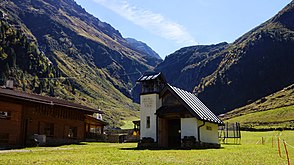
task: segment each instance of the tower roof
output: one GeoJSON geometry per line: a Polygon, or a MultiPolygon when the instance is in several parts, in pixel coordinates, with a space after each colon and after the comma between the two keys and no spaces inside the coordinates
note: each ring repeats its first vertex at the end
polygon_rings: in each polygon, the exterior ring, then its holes
{"type": "Polygon", "coordinates": [[[157,79],[161,78],[160,79],[164,81],[162,82],[166,82],[166,81],[162,73],[160,72],[158,73],[150,73],[142,75],[137,81],[137,82],[141,82],[153,80],[157,79]]]}

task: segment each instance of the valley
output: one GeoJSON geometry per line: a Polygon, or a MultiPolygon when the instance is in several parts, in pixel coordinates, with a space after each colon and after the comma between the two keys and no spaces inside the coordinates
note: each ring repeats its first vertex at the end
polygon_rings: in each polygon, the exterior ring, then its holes
{"type": "Polygon", "coordinates": [[[90,14],[73,0],[60,1],[44,0],[30,1],[26,0],[1,1],[0,62],[0,85],[4,85],[6,80],[13,79],[16,90],[18,90],[61,98],[102,110],[110,128],[121,127],[125,121],[139,117],[139,102],[140,86],[135,81],[145,72],[162,72],[168,81],[173,85],[194,93],[216,114],[225,114],[223,119],[233,122],[240,120],[245,126],[252,125],[257,127],[270,124],[274,127],[293,128],[293,110],[294,58],[293,54],[294,40],[294,3],[292,2],[270,19],[241,36],[231,43],[224,42],[210,45],[199,45],[184,47],[167,56],[164,60],[146,44],[133,38],[124,38],[120,32],[107,23],[102,21],[90,14]],[[281,115],[280,113],[287,114],[285,119],[275,121],[275,118],[281,115]],[[273,117],[267,117],[270,113],[273,117]],[[258,116],[267,116],[263,118],[258,116]]]}

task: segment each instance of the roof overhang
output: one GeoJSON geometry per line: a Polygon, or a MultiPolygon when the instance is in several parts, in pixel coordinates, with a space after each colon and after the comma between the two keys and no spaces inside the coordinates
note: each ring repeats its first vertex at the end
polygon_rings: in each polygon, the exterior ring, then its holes
{"type": "Polygon", "coordinates": [[[6,89],[1,89],[0,87],[0,97],[2,98],[6,98],[15,99],[21,101],[29,102],[33,103],[46,104],[44,105],[58,106],[70,108],[88,112],[91,113],[102,113],[102,111],[98,110],[79,104],[64,100],[47,96],[44,96],[35,94],[31,94],[19,91],[10,90],[6,89]]]}
{"type": "MultiPolygon", "coordinates": [[[[172,95],[176,97],[180,102],[190,113],[193,116],[199,120],[205,121],[206,122],[215,123],[219,125],[223,125],[223,122],[206,107],[197,97],[198,100],[191,100],[191,102],[187,103],[187,100],[191,99],[187,97],[186,94],[193,95],[193,98],[196,99],[196,96],[188,92],[178,88],[174,87],[170,86],[172,85],[167,84],[160,94],[160,97],[162,97],[166,91],[168,91],[172,93],[172,95]],[[204,113],[202,114],[204,115],[200,116],[194,111],[191,106],[192,104],[196,104],[196,101],[197,101],[201,109],[198,110],[201,111],[208,111],[204,113]],[[177,92],[174,90],[178,90],[177,92]]],[[[199,111],[198,113],[200,113],[199,111]]]]}

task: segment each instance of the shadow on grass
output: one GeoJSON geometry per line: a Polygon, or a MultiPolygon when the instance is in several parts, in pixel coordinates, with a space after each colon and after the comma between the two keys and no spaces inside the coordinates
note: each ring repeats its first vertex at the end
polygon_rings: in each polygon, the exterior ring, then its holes
{"type": "Polygon", "coordinates": [[[68,145],[87,145],[87,143],[85,142],[77,142],[73,143],[66,143],[46,145],[42,145],[32,144],[24,146],[10,146],[2,147],[1,146],[0,151],[9,150],[23,149],[28,148],[33,148],[40,147],[44,148],[49,147],[47,148],[52,147],[60,147],[68,145]]]}
{"type": "Polygon", "coordinates": [[[130,150],[137,151],[135,150],[139,151],[143,150],[158,151],[162,151],[177,150],[184,150],[182,151],[189,150],[203,150],[218,149],[225,149],[224,147],[216,148],[172,148],[174,147],[170,148],[158,148],[160,147],[154,148],[142,148],[135,147],[131,148],[120,148],[120,150],[130,150]]]}

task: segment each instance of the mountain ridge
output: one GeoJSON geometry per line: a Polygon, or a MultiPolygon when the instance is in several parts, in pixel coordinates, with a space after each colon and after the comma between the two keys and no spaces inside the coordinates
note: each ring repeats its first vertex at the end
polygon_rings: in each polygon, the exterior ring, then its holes
{"type": "MultiPolygon", "coordinates": [[[[288,76],[289,70],[294,70],[293,65],[291,65],[294,61],[292,54],[292,49],[294,45],[294,34],[292,30],[294,28],[286,28],[286,26],[276,21],[280,17],[285,18],[283,14],[290,11],[293,16],[293,2],[292,2],[284,8],[284,9],[271,19],[250,31],[238,39],[226,50],[222,52],[225,56],[217,70],[212,74],[203,79],[203,80],[194,90],[200,98],[204,99],[211,108],[216,109],[220,113],[236,108],[282,89],[287,86],[292,84],[294,80],[289,74],[288,76]],[[215,95],[215,93],[219,93],[219,95],[215,95]],[[238,95],[235,91],[238,91],[238,95]],[[224,105],[220,105],[221,102],[224,105]]],[[[291,16],[290,20],[293,19],[291,16]]]]}
{"type": "MultiPolygon", "coordinates": [[[[119,31],[113,28],[108,24],[101,21],[88,13],[73,0],[14,0],[3,2],[0,9],[6,16],[4,20],[9,27],[16,29],[25,36],[27,40],[34,43],[35,47],[54,67],[54,72],[50,75],[40,75],[36,69],[34,72],[25,72],[25,68],[20,67],[23,61],[17,61],[16,65],[7,67],[1,75],[0,79],[7,79],[10,77],[16,80],[15,86],[19,89],[35,92],[45,95],[50,95],[77,102],[94,108],[101,109],[105,112],[105,119],[110,123],[110,127],[118,126],[122,124],[121,120],[131,117],[138,116],[139,107],[125,96],[130,96],[130,92],[138,76],[146,70],[152,69],[160,60],[152,57],[147,54],[142,54],[136,50],[131,49],[127,42],[122,36],[119,31]],[[46,83],[50,83],[51,85],[46,85],[46,89],[42,91],[35,90],[46,83]],[[19,81],[23,70],[24,82],[19,81]],[[17,70],[12,73],[11,70],[17,70]]],[[[12,53],[8,53],[9,59],[12,53]]],[[[37,56],[36,62],[39,66],[37,56]]],[[[1,61],[5,63],[5,59],[1,61]]]]}
{"type": "Polygon", "coordinates": [[[126,38],[127,43],[132,47],[130,48],[136,49],[134,50],[138,50],[138,52],[141,52],[149,55],[160,60],[162,60],[162,58],[151,48],[145,43],[141,41],[139,41],[133,38],[126,38]]]}
{"type": "Polygon", "coordinates": [[[189,60],[193,55],[194,51],[183,51],[185,48],[174,53],[179,55],[169,55],[176,58],[173,61],[177,61],[179,57],[187,57],[181,64],[174,62],[167,62],[172,60],[167,57],[164,61],[155,68],[155,70],[165,72],[167,80],[182,88],[195,93],[209,108],[217,114],[221,114],[242,106],[278,91],[294,83],[294,78],[291,74],[294,69],[292,63],[294,63],[293,50],[294,45],[293,16],[294,2],[292,1],[276,15],[267,21],[249,31],[237,39],[232,43],[228,44],[223,48],[212,53],[208,58],[204,58],[199,65],[196,60],[191,65],[187,64],[189,60]],[[166,64],[170,71],[164,71],[163,64],[166,64]],[[177,74],[170,72],[171,69],[175,70],[177,74]],[[186,72],[190,76],[181,76],[186,72]],[[180,76],[182,81],[176,81],[180,76]],[[185,81],[187,77],[189,82],[185,81]],[[184,65],[181,67],[178,65],[184,65]]]}

